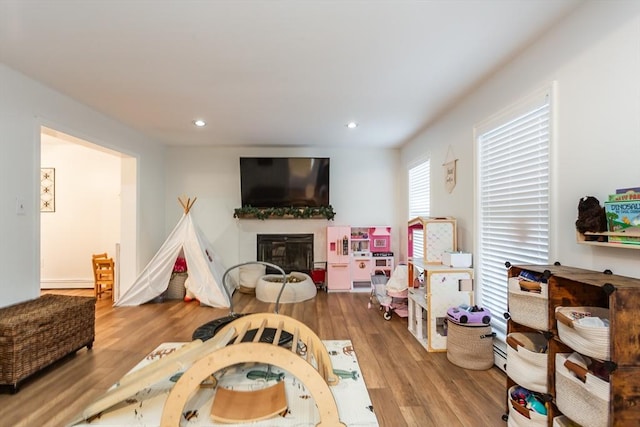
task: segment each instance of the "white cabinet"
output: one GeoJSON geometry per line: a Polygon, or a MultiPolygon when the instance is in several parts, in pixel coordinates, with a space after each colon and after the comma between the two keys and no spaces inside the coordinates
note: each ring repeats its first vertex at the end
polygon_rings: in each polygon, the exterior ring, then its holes
{"type": "Polygon", "coordinates": [[[424,288],[409,288],[408,293],[408,329],[412,335],[416,338],[426,350],[428,346],[427,331],[427,310],[426,293],[424,288]]]}
{"type": "Polygon", "coordinates": [[[473,305],[473,270],[469,268],[456,268],[443,265],[441,261],[443,252],[457,250],[457,223],[455,218],[447,217],[432,218],[418,217],[408,221],[408,250],[409,260],[408,264],[409,308],[409,330],[428,351],[446,351],[446,321],[447,311],[450,307],[462,304],[473,305]],[[418,288],[413,288],[416,278],[423,274],[423,284],[418,288]]]}
{"type": "Polygon", "coordinates": [[[447,311],[450,307],[462,304],[473,305],[473,270],[466,268],[455,268],[442,265],[432,265],[426,264],[419,260],[410,261],[413,267],[414,274],[424,271],[424,288],[409,288],[409,330],[429,352],[441,352],[446,351],[446,321],[447,311]]]}

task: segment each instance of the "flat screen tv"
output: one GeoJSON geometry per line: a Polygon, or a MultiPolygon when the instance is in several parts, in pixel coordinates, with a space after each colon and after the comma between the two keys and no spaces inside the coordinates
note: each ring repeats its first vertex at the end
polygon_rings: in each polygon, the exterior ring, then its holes
{"type": "Polygon", "coordinates": [[[242,206],[250,206],[259,208],[282,207],[320,207],[329,205],[329,176],[330,158],[292,157],[282,158],[268,157],[240,157],[241,194],[242,206]]]}

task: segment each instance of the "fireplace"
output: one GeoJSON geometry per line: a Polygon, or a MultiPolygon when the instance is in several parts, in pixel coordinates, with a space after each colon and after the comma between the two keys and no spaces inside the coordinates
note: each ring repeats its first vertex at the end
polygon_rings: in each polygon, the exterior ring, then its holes
{"type": "MultiPolygon", "coordinates": [[[[287,274],[293,271],[303,272],[310,275],[314,264],[313,254],[314,244],[314,234],[257,234],[257,260],[272,263],[282,268],[287,274]]],[[[271,274],[278,273],[275,269],[267,268],[267,273],[271,274]]]]}

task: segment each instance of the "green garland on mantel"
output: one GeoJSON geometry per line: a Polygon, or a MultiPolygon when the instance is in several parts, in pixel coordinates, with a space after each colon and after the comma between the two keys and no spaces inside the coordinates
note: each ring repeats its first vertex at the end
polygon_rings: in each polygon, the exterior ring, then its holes
{"type": "Polygon", "coordinates": [[[234,209],[233,217],[241,219],[258,219],[263,220],[271,218],[290,219],[310,219],[325,218],[328,220],[334,220],[335,214],[332,205],[318,207],[304,207],[300,208],[296,207],[264,208],[258,208],[250,206],[245,206],[234,209]]]}

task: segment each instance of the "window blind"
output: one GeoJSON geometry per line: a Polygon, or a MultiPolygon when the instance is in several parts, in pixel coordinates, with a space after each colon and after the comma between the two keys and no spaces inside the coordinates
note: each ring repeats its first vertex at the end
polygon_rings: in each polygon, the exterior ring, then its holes
{"type": "Polygon", "coordinates": [[[478,242],[476,261],[480,303],[492,312],[492,327],[501,341],[506,339],[507,324],[502,314],[507,311],[507,276],[505,261],[515,264],[547,264],[549,253],[549,177],[551,121],[551,92],[549,90],[523,104],[512,108],[499,118],[476,130],[478,174],[478,242]]]}
{"type": "Polygon", "coordinates": [[[424,245],[424,230],[416,229],[412,231],[412,245],[413,245],[412,249],[413,259],[423,259],[425,254],[423,253],[424,245]]]}
{"type": "Polygon", "coordinates": [[[408,188],[409,192],[408,196],[409,206],[409,220],[421,216],[428,217],[430,212],[430,160],[428,159],[410,168],[408,172],[408,188]]]}

